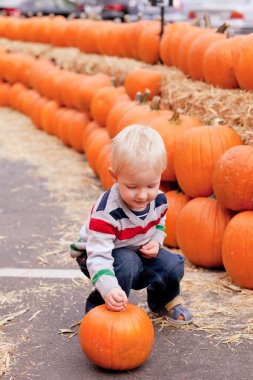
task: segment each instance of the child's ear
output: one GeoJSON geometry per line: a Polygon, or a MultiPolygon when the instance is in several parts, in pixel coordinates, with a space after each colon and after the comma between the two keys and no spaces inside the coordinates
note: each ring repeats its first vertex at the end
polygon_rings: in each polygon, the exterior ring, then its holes
{"type": "Polygon", "coordinates": [[[117,177],[115,173],[113,171],[111,167],[109,167],[108,170],[112,178],[116,183],[117,181],[117,177]]]}

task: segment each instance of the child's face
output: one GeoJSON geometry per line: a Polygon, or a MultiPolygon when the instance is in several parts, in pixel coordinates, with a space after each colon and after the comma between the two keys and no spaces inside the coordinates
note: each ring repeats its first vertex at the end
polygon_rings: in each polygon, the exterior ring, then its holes
{"type": "Polygon", "coordinates": [[[155,199],[158,193],[160,184],[161,177],[161,173],[159,173],[153,169],[143,170],[138,170],[123,169],[114,177],[118,183],[121,196],[124,202],[125,202],[129,209],[136,211],[140,211],[145,209],[150,202],[155,199]]]}

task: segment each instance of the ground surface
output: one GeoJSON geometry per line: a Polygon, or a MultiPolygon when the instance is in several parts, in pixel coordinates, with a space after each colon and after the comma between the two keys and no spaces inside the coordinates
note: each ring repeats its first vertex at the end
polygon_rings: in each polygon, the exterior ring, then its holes
{"type": "MultiPolygon", "coordinates": [[[[80,278],[77,266],[68,256],[68,244],[77,237],[79,228],[92,203],[101,190],[100,184],[88,167],[84,156],[64,147],[57,139],[35,129],[28,119],[10,110],[2,109],[0,113],[0,245],[0,361],[3,378],[12,380],[109,379],[119,376],[123,378],[140,379],[210,380],[229,379],[236,380],[253,379],[252,311],[252,292],[235,288],[231,285],[224,272],[213,273],[196,269],[187,264],[185,277],[182,286],[184,298],[195,315],[194,325],[184,328],[177,328],[168,324],[155,323],[155,343],[150,356],[143,366],[133,371],[123,373],[101,370],[88,361],[81,351],[78,341],[78,323],[82,318],[84,310],[83,302],[91,287],[85,280],[80,278]],[[22,278],[14,274],[17,268],[40,269],[39,277],[33,277],[34,271],[22,278]],[[49,278],[47,269],[54,269],[53,278],[49,278]],[[57,279],[57,272],[62,277],[57,279]],[[64,273],[68,278],[62,278],[64,273]]],[[[142,305],[145,301],[145,292],[133,292],[130,301],[142,305]]]]}

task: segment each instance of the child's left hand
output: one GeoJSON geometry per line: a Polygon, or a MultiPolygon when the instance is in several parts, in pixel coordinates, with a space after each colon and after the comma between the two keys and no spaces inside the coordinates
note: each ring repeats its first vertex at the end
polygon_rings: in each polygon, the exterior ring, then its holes
{"type": "Polygon", "coordinates": [[[160,246],[158,242],[153,240],[150,240],[149,242],[142,246],[139,250],[144,258],[155,258],[157,255],[159,251],[160,246]]]}

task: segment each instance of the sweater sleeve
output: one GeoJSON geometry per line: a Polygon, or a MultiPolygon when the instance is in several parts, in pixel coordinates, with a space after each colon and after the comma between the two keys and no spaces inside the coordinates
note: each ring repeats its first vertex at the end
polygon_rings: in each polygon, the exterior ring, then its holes
{"type": "Polygon", "coordinates": [[[163,242],[166,236],[165,229],[165,227],[166,213],[161,217],[161,219],[158,225],[156,226],[154,234],[152,238],[152,240],[153,240],[157,241],[160,245],[161,247],[163,244],[163,242]]]}
{"type": "Polygon", "coordinates": [[[101,212],[95,212],[92,216],[89,223],[88,238],[86,246],[87,256],[87,268],[89,272],[92,283],[100,293],[103,299],[111,289],[116,287],[120,288],[114,272],[113,265],[114,260],[112,254],[116,237],[116,226],[114,220],[109,215],[105,215],[101,212]]]}
{"type": "Polygon", "coordinates": [[[160,208],[160,220],[158,226],[157,224],[152,239],[153,240],[157,241],[162,247],[165,237],[166,237],[165,228],[166,214],[168,209],[168,205],[166,197],[164,193],[160,193],[159,196],[159,197],[161,204],[159,210],[160,208]]]}

